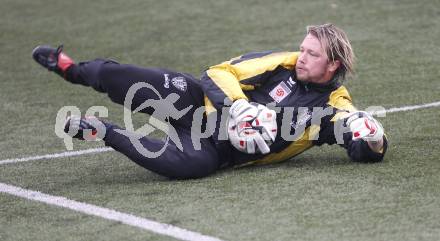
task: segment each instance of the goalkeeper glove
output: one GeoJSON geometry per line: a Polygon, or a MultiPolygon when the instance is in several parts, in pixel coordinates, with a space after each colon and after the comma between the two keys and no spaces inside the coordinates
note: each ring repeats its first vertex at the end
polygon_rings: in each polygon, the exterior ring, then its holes
{"type": "Polygon", "coordinates": [[[371,141],[375,142],[379,141],[383,138],[384,132],[382,125],[368,113],[363,111],[359,111],[351,113],[346,120],[346,124],[350,129],[352,133],[352,139],[357,140],[362,139],[366,141],[371,141]]]}
{"type": "Polygon", "coordinates": [[[269,146],[275,139],[277,131],[276,116],[276,112],[260,104],[254,105],[243,99],[241,99],[234,102],[231,107],[229,113],[230,115],[228,121],[228,133],[229,139],[232,145],[239,150],[246,153],[253,154],[259,152],[266,154],[270,152],[269,146]]]}

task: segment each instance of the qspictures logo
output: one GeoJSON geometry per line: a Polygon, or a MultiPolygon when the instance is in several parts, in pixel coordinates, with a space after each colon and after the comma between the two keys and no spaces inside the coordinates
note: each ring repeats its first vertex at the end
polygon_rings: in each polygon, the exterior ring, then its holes
{"type": "MultiPolygon", "coordinates": [[[[124,121],[125,129],[115,129],[115,131],[127,137],[138,152],[146,158],[156,158],[164,153],[171,140],[180,151],[184,151],[177,129],[170,123],[171,119],[178,120],[195,107],[191,105],[179,110],[174,106],[181,96],[176,93],[171,93],[164,97],[152,85],[145,82],[138,82],[130,87],[125,97],[124,104],[124,121]],[[158,150],[152,151],[143,145],[141,140],[157,129],[167,134],[163,142],[163,146],[158,150]],[[135,130],[133,123],[133,115],[147,108],[152,109],[151,118],[141,127],[135,130]],[[135,94],[144,87],[155,94],[156,98],[147,99],[133,110],[131,108],[135,94]]],[[[333,122],[335,139],[338,144],[343,144],[343,134],[351,130],[344,124],[344,115],[351,114],[346,112],[340,112],[332,107],[277,107],[275,102],[266,105],[266,107],[275,111],[277,115],[281,115],[281,125],[279,137],[286,141],[295,141],[303,137],[307,127],[313,126],[320,127],[324,118],[334,116],[338,116],[333,122]]],[[[210,138],[218,127],[218,140],[229,140],[226,128],[227,124],[229,109],[232,103],[229,99],[225,99],[222,110],[211,113],[207,119],[207,123],[202,133],[202,124],[205,113],[205,107],[201,106],[193,110],[191,129],[191,141],[195,150],[201,150],[201,138],[210,138]],[[217,118],[218,113],[222,116],[217,118]]],[[[63,140],[67,150],[73,150],[72,136],[78,134],[79,124],[71,122],[66,134],[66,120],[71,116],[82,116],[79,108],[75,106],[64,106],[57,112],[55,127],[55,134],[63,140]]],[[[108,118],[108,109],[103,106],[92,106],[86,112],[84,116],[94,116],[98,118],[108,118]]],[[[91,124],[97,131],[95,140],[102,140],[105,136],[106,130],[102,123],[98,121],[91,124]]],[[[365,109],[368,113],[381,117],[385,117],[385,109],[380,106],[373,106],[365,109]]],[[[281,87],[272,94],[282,98],[285,88],[281,87]]],[[[186,87],[181,80],[175,80],[177,87],[183,91],[186,87]]],[[[319,131],[312,135],[308,135],[308,140],[319,140],[319,131]]],[[[83,134],[86,141],[92,130],[84,130],[83,134]]],[[[170,79],[165,84],[173,83],[170,79]]]]}

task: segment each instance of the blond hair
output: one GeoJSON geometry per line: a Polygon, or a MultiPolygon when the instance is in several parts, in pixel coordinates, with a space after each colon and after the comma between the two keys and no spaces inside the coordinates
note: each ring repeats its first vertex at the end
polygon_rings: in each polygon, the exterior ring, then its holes
{"type": "Polygon", "coordinates": [[[355,58],[353,50],[351,45],[344,31],[330,23],[327,23],[322,25],[307,26],[307,34],[311,34],[316,37],[320,41],[323,48],[324,48],[329,59],[331,61],[339,60],[341,64],[336,71],[335,76],[337,78],[346,79],[347,74],[353,76],[354,74],[354,64],[355,58]]]}

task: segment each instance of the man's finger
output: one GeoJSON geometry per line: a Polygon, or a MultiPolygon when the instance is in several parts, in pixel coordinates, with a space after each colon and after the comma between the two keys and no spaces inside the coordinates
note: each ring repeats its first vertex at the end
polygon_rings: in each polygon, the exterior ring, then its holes
{"type": "Polygon", "coordinates": [[[257,145],[262,154],[266,154],[270,152],[270,148],[269,147],[265,141],[260,134],[256,134],[254,138],[255,142],[257,145]]]}

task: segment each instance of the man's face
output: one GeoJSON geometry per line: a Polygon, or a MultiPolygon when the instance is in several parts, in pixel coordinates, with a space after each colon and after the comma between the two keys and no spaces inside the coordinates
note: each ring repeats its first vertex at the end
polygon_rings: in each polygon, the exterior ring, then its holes
{"type": "Polygon", "coordinates": [[[325,83],[329,81],[333,76],[335,69],[334,67],[335,63],[329,63],[327,55],[318,39],[314,35],[308,34],[304,39],[300,46],[300,54],[297,61],[295,68],[298,80],[314,83],[325,83]]]}

